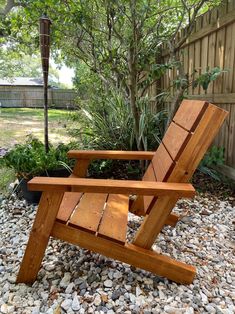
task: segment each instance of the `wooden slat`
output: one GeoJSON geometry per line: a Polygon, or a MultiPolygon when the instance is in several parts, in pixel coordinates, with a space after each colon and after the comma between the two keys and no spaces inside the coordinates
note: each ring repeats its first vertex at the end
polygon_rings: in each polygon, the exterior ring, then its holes
{"type": "Polygon", "coordinates": [[[168,182],[188,182],[198,165],[204,155],[211,144],[215,136],[218,132],[224,120],[227,115],[227,112],[213,105],[209,104],[205,112],[194,133],[183,152],[183,153],[178,161],[177,165],[173,170],[169,178],[168,182]]]}
{"type": "Polygon", "coordinates": [[[208,104],[204,101],[190,100],[183,100],[183,101],[175,115],[173,119],[174,122],[189,131],[193,132],[206,109],[208,104]]]}
{"type": "MultiPolygon", "coordinates": [[[[209,104],[194,133],[184,150],[173,171],[168,179],[169,182],[187,182],[191,177],[219,129],[227,114],[228,113],[215,106],[209,104]]],[[[150,249],[157,236],[165,224],[166,220],[174,206],[178,198],[176,194],[171,196],[159,197],[148,215],[146,215],[145,219],[137,233],[133,243],[138,246],[150,249]]]]}
{"type": "MultiPolygon", "coordinates": [[[[235,23],[233,24],[228,26],[226,30],[226,42],[225,51],[224,68],[229,70],[228,71],[228,72],[224,74],[224,80],[223,89],[224,95],[230,96],[232,92],[233,91],[233,87],[234,75],[235,67],[234,69],[235,63],[235,42],[234,38],[235,34],[235,23]]],[[[227,103],[234,102],[235,104],[235,94],[232,94],[233,96],[233,100],[227,101],[227,103]]]]}
{"type": "Polygon", "coordinates": [[[169,257],[157,253],[150,250],[146,250],[130,244],[121,245],[112,241],[100,237],[96,237],[92,234],[90,234],[81,230],[77,230],[68,226],[56,222],[52,231],[52,236],[54,237],[73,244],[106,256],[118,260],[154,273],[160,276],[164,276],[174,281],[181,283],[191,283],[193,280],[196,273],[195,267],[186,264],[175,260],[169,257]]]}
{"type": "MultiPolygon", "coordinates": [[[[210,70],[215,67],[215,63],[216,47],[216,41],[217,33],[212,33],[208,38],[208,64],[209,70],[210,70]]],[[[211,82],[208,87],[207,89],[207,93],[213,93],[213,90],[214,82],[211,82]]]]}
{"type": "MultiPolygon", "coordinates": [[[[226,34],[225,32],[225,28],[221,29],[217,32],[216,46],[215,49],[216,49],[215,58],[215,66],[220,68],[221,69],[225,68],[224,67],[224,62],[225,44],[225,38],[226,34]]],[[[214,88],[213,92],[216,93],[221,93],[222,91],[223,82],[223,78],[221,74],[215,81],[214,84],[214,88]]]]}
{"type": "Polygon", "coordinates": [[[180,155],[187,143],[191,135],[189,132],[172,122],[166,132],[162,141],[167,150],[174,161],[177,161],[180,156],[180,155]]]}
{"type": "Polygon", "coordinates": [[[72,187],[72,189],[77,190],[77,192],[82,192],[93,193],[94,191],[97,193],[125,194],[146,195],[156,195],[154,196],[168,195],[172,193],[177,193],[183,197],[191,197],[195,195],[195,191],[191,184],[172,183],[160,182],[137,181],[125,180],[90,179],[80,178],[59,178],[39,177],[35,177],[30,181],[28,185],[31,190],[48,191],[70,191],[72,187]]]}
{"type": "Polygon", "coordinates": [[[73,225],[77,228],[85,229],[87,231],[94,233],[96,233],[100,222],[105,204],[107,198],[107,194],[85,193],[81,199],[74,212],[70,220],[69,221],[69,225],[73,225]]]}
{"type": "Polygon", "coordinates": [[[87,159],[91,160],[92,159],[109,159],[136,160],[151,160],[154,154],[154,152],[140,151],[118,151],[112,150],[108,151],[104,150],[89,150],[91,151],[82,150],[76,151],[78,150],[72,150],[67,153],[69,158],[80,158],[85,160],[87,159]]]}
{"type": "Polygon", "coordinates": [[[107,203],[102,217],[98,231],[98,236],[109,238],[119,243],[124,244],[126,240],[127,223],[128,219],[129,196],[127,195],[110,194],[107,199],[107,203]]]}
{"type": "Polygon", "coordinates": [[[155,176],[157,180],[157,181],[161,182],[166,181],[170,174],[174,166],[174,163],[169,154],[165,148],[163,144],[160,144],[152,160],[152,164],[154,169],[155,176]]]}
{"type": "Polygon", "coordinates": [[[31,283],[35,281],[47,246],[51,232],[53,226],[63,197],[63,193],[53,192],[44,192],[42,194],[37,212],[26,249],[20,268],[17,278],[17,282],[31,283]]]}
{"type": "Polygon", "coordinates": [[[78,203],[82,195],[82,193],[76,192],[65,192],[64,195],[63,199],[60,206],[59,211],[56,218],[62,222],[66,223],[71,215],[73,211],[78,203]]]}

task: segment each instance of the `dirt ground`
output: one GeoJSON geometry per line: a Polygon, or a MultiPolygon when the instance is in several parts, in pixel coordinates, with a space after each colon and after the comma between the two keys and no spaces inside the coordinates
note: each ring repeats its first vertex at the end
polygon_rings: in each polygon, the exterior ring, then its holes
{"type": "MultiPolygon", "coordinates": [[[[43,109],[19,108],[0,108],[0,148],[7,148],[11,147],[15,144],[19,143],[24,142],[27,135],[31,134],[40,139],[43,140],[43,128],[44,126],[43,109]]],[[[65,110],[61,110],[51,109],[49,112],[49,138],[50,142],[56,144],[60,142],[68,142],[73,139],[67,134],[66,129],[70,112],[65,110]]]]}

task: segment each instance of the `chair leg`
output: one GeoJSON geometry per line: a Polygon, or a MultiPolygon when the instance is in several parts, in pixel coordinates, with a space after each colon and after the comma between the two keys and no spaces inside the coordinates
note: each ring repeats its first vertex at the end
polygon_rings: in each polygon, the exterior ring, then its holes
{"type": "Polygon", "coordinates": [[[60,206],[64,193],[62,192],[43,192],[39,205],[36,216],[30,235],[29,239],[23,259],[20,268],[17,278],[17,283],[23,282],[24,283],[32,283],[36,280],[37,274],[40,268],[43,257],[49,240],[50,234],[52,229],[60,206]]]}

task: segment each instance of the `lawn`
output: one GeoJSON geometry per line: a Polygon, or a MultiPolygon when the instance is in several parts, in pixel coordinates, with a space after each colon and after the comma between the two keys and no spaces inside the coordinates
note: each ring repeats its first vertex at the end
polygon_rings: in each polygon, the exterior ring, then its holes
{"type": "MultiPolygon", "coordinates": [[[[43,140],[43,130],[44,122],[43,109],[23,108],[2,108],[0,111],[0,148],[8,148],[13,146],[14,144],[24,142],[25,138],[29,133],[40,139],[43,140]]],[[[49,109],[49,138],[50,142],[55,144],[61,142],[68,143],[71,138],[67,133],[66,129],[70,113],[69,111],[65,110],[49,109]]]]}
{"type": "MultiPolygon", "coordinates": [[[[11,148],[15,144],[24,142],[28,134],[31,134],[43,141],[44,137],[43,129],[44,125],[44,114],[43,109],[19,108],[0,108],[0,148],[11,148]]],[[[51,143],[56,144],[60,142],[66,143],[73,139],[67,133],[67,125],[69,117],[71,113],[67,110],[63,110],[49,109],[49,139],[51,143]]],[[[1,166],[0,171],[0,194],[3,193],[3,194],[7,193],[9,183],[15,180],[14,172],[10,169],[1,166]]],[[[70,127],[72,122],[70,120],[70,127]]]]}

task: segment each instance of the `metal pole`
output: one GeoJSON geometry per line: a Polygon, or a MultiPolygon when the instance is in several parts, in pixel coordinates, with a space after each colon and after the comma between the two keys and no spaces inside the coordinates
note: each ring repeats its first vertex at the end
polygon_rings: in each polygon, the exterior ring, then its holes
{"type": "Polygon", "coordinates": [[[48,127],[48,82],[49,64],[50,42],[50,28],[51,22],[49,18],[44,14],[40,19],[40,48],[41,52],[42,68],[43,72],[44,90],[44,137],[45,149],[47,153],[49,150],[48,127]]]}

